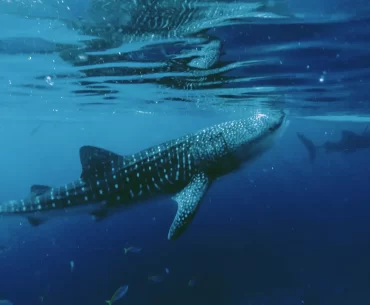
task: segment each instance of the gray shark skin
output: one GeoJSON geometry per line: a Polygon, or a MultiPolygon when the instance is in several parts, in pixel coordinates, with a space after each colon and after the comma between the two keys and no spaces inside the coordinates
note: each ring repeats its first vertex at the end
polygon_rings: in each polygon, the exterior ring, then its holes
{"type": "Polygon", "coordinates": [[[278,131],[283,123],[285,116],[284,112],[272,110],[264,113],[257,112],[245,119],[226,122],[207,128],[141,151],[135,154],[122,156],[100,148],[89,146],[81,146],[80,153],[82,172],[80,179],[57,188],[40,185],[32,186],[30,195],[24,199],[5,202],[0,205],[0,215],[26,216],[32,225],[36,226],[44,223],[43,216],[56,211],[63,212],[65,216],[79,209],[87,211],[98,218],[104,218],[110,213],[117,211],[119,207],[127,207],[159,195],[175,195],[171,198],[178,204],[178,209],[168,234],[168,239],[172,240],[178,238],[185,230],[194,217],[207,191],[214,180],[239,168],[244,164],[252,161],[271,147],[278,131]]]}
{"type": "Polygon", "coordinates": [[[367,131],[367,125],[365,129],[362,133],[356,133],[352,131],[348,130],[342,130],[341,137],[338,141],[327,141],[320,145],[315,145],[311,140],[301,133],[297,133],[297,136],[304,146],[308,152],[310,161],[313,162],[315,159],[317,150],[323,150],[327,153],[337,152],[346,153],[352,153],[362,149],[366,149],[370,148],[370,132],[367,131]]]}

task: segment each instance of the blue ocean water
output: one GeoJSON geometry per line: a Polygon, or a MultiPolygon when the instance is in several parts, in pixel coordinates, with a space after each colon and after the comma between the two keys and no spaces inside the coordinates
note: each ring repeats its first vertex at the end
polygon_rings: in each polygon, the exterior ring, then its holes
{"type": "Polygon", "coordinates": [[[63,185],[79,177],[81,168],[78,151],[82,145],[99,146],[123,155],[135,153],[140,150],[226,120],[247,116],[251,110],[284,109],[288,115],[289,125],[272,149],[242,170],[225,176],[213,183],[192,223],[178,240],[168,242],[167,233],[177,209],[172,199],[155,199],[99,222],[92,221],[90,215],[55,218],[38,227],[31,227],[26,220],[3,216],[0,220],[0,299],[9,300],[15,305],[104,304],[120,286],[129,285],[127,294],[114,304],[285,305],[335,305],[370,304],[369,188],[370,166],[369,149],[327,153],[318,150],[314,163],[309,161],[307,151],[297,137],[299,131],[318,145],[341,139],[343,129],[362,134],[369,122],[370,46],[370,6],[368,1],[329,0],[304,2],[296,0],[274,1],[181,1],[171,0],[11,1],[0,1],[0,137],[2,145],[0,152],[0,202],[27,197],[32,184],[63,185]],[[141,248],[141,252],[125,254],[124,249],[130,246],[141,248]],[[164,280],[157,284],[147,277],[164,274],[164,280]]]}

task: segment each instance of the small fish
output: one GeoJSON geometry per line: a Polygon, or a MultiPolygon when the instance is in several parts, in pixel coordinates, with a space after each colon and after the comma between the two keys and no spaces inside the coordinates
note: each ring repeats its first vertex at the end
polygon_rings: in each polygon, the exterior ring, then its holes
{"type": "Polygon", "coordinates": [[[72,273],[74,271],[74,267],[75,267],[74,261],[70,261],[70,269],[72,273]]]}
{"type": "Polygon", "coordinates": [[[133,253],[137,253],[141,252],[142,249],[140,248],[135,247],[131,246],[127,248],[124,248],[125,255],[126,254],[130,252],[133,253]]]}
{"type": "Polygon", "coordinates": [[[164,281],[164,275],[154,275],[152,276],[148,276],[148,280],[149,280],[155,283],[160,283],[164,281]]]}
{"type": "Polygon", "coordinates": [[[108,305],[112,305],[112,304],[120,299],[126,295],[128,290],[128,285],[124,285],[117,289],[117,290],[111,298],[111,299],[106,301],[106,302],[108,305]]]}
{"type": "Polygon", "coordinates": [[[196,283],[197,282],[195,277],[193,278],[190,280],[189,279],[188,286],[189,287],[195,287],[196,283]]]}

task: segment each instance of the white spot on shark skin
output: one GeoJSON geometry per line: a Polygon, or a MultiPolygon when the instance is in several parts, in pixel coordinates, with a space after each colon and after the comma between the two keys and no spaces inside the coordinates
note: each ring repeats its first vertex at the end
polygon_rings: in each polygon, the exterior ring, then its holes
{"type": "Polygon", "coordinates": [[[86,196],[84,197],[85,201],[88,201],[88,197],[86,196]]]}
{"type": "Polygon", "coordinates": [[[116,179],[116,175],[113,175],[113,179],[115,180],[116,179]]]}
{"type": "Polygon", "coordinates": [[[134,196],[134,194],[132,190],[130,188],[130,195],[132,199],[134,196]]]}
{"type": "Polygon", "coordinates": [[[39,204],[40,202],[40,197],[38,195],[36,198],[36,203],[39,204]]]}
{"type": "Polygon", "coordinates": [[[141,174],[137,173],[137,177],[140,177],[140,175],[141,174]]]}
{"type": "Polygon", "coordinates": [[[52,206],[54,209],[56,206],[56,205],[53,201],[52,206]]]}
{"type": "Polygon", "coordinates": [[[24,211],[26,211],[26,207],[25,206],[21,209],[24,211]]]}
{"type": "Polygon", "coordinates": [[[120,199],[120,196],[117,196],[117,201],[121,200],[120,199]]]}
{"type": "Polygon", "coordinates": [[[126,180],[128,182],[131,180],[127,177],[126,180]]]}
{"type": "Polygon", "coordinates": [[[115,184],[115,188],[118,189],[118,184],[115,184]]]}
{"type": "Polygon", "coordinates": [[[41,204],[40,206],[39,204],[37,207],[38,210],[41,210],[42,208],[41,204]]]}
{"type": "Polygon", "coordinates": [[[66,195],[67,196],[69,196],[69,192],[67,190],[66,195]]]}
{"type": "Polygon", "coordinates": [[[100,195],[104,194],[103,193],[103,190],[99,190],[100,195]]]}
{"type": "Polygon", "coordinates": [[[71,203],[70,199],[69,201],[68,199],[67,204],[70,205],[71,203]]]}
{"type": "Polygon", "coordinates": [[[81,191],[84,192],[85,190],[84,186],[83,188],[82,186],[81,191]]]}
{"type": "Polygon", "coordinates": [[[99,180],[98,182],[97,180],[96,185],[99,186],[100,184],[99,180]]]}

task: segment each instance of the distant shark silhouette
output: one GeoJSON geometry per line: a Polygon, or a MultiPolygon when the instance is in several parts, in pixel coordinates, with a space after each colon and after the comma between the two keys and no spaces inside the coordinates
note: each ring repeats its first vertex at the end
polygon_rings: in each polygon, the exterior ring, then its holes
{"type": "Polygon", "coordinates": [[[40,185],[31,186],[31,194],[25,199],[5,202],[0,205],[0,215],[15,215],[26,216],[32,225],[37,226],[46,221],[47,215],[57,214],[70,215],[80,209],[93,215],[100,219],[107,217],[110,213],[118,211],[117,207],[126,207],[157,195],[175,194],[173,198],[178,204],[177,212],[168,234],[168,239],[175,239],[182,234],[195,215],[207,190],[215,179],[239,168],[242,164],[253,160],[271,147],[276,134],[285,119],[285,113],[278,111],[271,111],[264,113],[256,113],[246,119],[231,121],[216,125],[131,155],[122,156],[100,148],[89,146],[83,146],[80,150],[80,157],[82,165],[82,173],[79,180],[73,182],[57,188],[40,185]]]}
{"type": "Polygon", "coordinates": [[[323,144],[318,146],[314,144],[311,140],[301,133],[297,133],[298,138],[302,142],[308,153],[310,161],[312,162],[315,160],[317,151],[318,149],[323,150],[328,153],[334,152],[351,153],[356,152],[357,150],[370,148],[370,132],[366,130],[368,130],[368,126],[366,126],[365,130],[360,134],[354,132],[349,130],[342,130],[341,138],[338,142],[328,141],[324,142],[323,144]]]}

